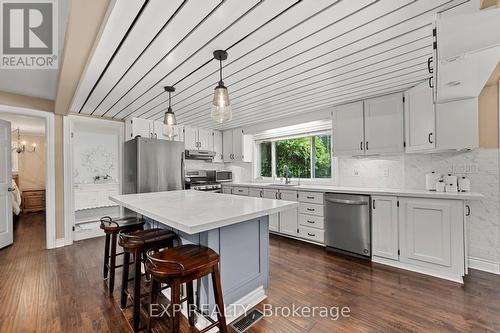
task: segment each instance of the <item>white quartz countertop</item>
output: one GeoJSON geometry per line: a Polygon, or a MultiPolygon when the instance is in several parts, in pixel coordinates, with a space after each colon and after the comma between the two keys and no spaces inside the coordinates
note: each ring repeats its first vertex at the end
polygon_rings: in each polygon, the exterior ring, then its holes
{"type": "Polygon", "coordinates": [[[379,195],[383,195],[405,197],[412,197],[431,198],[444,199],[467,200],[479,200],[484,197],[482,194],[474,192],[463,192],[459,193],[439,192],[423,190],[399,189],[371,188],[351,187],[345,186],[325,185],[317,184],[313,185],[287,186],[273,184],[269,183],[247,182],[248,183],[243,182],[241,183],[224,183],[223,186],[233,186],[250,187],[289,190],[296,190],[322,192],[354,194],[379,195]]]}
{"type": "Polygon", "coordinates": [[[190,190],[175,191],[109,196],[110,200],[124,207],[183,232],[193,234],[210,230],[272,214],[298,207],[298,203],[288,201],[227,195],[218,193],[212,193],[190,190]]]}

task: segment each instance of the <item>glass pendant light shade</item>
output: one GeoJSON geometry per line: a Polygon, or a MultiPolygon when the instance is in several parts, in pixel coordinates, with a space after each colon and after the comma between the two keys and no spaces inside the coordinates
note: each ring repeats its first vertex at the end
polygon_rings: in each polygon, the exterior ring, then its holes
{"type": "Polygon", "coordinates": [[[212,103],[211,112],[211,116],[213,120],[219,123],[223,123],[232,119],[232,110],[230,105],[228,89],[220,83],[214,90],[214,95],[212,103]]]}
{"type": "Polygon", "coordinates": [[[222,61],[227,59],[227,52],[222,50],[218,50],[214,52],[214,58],[219,61],[220,66],[219,71],[220,76],[220,80],[218,84],[214,90],[214,94],[212,102],[211,111],[211,118],[215,121],[222,124],[223,123],[232,120],[232,109],[230,103],[229,95],[227,87],[224,86],[222,79],[222,61]]]}
{"type": "Polygon", "coordinates": [[[167,91],[169,95],[168,100],[169,104],[167,111],[164,115],[164,124],[167,125],[172,126],[177,124],[176,117],[172,110],[171,103],[171,93],[175,91],[175,88],[172,86],[167,86],[163,88],[167,91]]]}
{"type": "Polygon", "coordinates": [[[168,137],[170,140],[174,138],[174,126],[172,125],[164,125],[163,128],[163,132],[164,136],[168,137]]]}
{"type": "Polygon", "coordinates": [[[164,124],[167,125],[175,125],[177,124],[176,117],[171,108],[169,107],[167,111],[164,115],[164,124]]]}

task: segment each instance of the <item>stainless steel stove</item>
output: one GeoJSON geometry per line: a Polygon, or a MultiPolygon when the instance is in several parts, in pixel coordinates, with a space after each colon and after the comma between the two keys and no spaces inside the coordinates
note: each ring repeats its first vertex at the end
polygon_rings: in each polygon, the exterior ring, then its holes
{"type": "Polygon", "coordinates": [[[185,176],[185,188],[195,190],[208,192],[221,193],[222,191],[222,187],[221,183],[215,180],[216,174],[215,170],[187,170],[185,176]]]}

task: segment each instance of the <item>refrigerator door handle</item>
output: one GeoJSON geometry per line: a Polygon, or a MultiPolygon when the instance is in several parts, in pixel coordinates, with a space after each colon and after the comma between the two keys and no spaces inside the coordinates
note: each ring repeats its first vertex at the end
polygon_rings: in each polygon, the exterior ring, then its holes
{"type": "Polygon", "coordinates": [[[185,155],[184,157],[185,153],[186,152],[182,152],[181,155],[181,185],[183,190],[185,190],[185,155]]]}

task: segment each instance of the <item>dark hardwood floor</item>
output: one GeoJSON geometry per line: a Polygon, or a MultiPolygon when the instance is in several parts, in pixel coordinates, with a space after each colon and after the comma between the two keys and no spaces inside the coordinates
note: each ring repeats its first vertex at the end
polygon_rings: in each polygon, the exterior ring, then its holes
{"type": "MultiPolygon", "coordinates": [[[[414,273],[399,270],[357,259],[348,258],[328,253],[321,248],[272,235],[270,250],[270,285],[265,303],[275,306],[333,306],[350,308],[350,317],[333,320],[326,318],[269,317],[263,319],[248,331],[252,333],[263,332],[427,332],[431,331],[468,332],[500,332],[500,276],[471,270],[464,286],[414,273]]],[[[102,279],[102,255],[104,238],[76,242],[73,246],[52,250],[45,250],[45,236],[44,215],[32,214],[21,218],[15,229],[15,244],[0,251],[0,332],[131,332],[116,301],[106,296],[105,289],[102,279]]],[[[114,297],[118,301],[118,291],[114,297]]]]}

